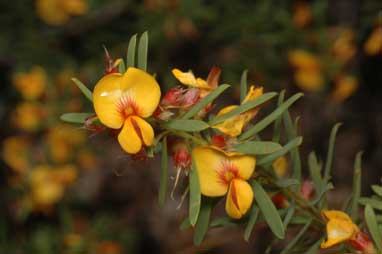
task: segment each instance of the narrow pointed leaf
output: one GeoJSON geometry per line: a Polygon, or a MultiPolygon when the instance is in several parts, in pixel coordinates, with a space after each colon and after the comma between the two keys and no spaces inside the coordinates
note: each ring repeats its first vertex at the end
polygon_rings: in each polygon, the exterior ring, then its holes
{"type": "Polygon", "coordinates": [[[355,222],[358,218],[358,214],[359,212],[358,209],[358,201],[361,195],[361,183],[362,171],[361,164],[362,152],[358,152],[356,156],[354,166],[353,181],[353,185],[351,209],[351,217],[355,222]]]}
{"type": "Polygon", "coordinates": [[[314,184],[315,188],[315,190],[319,193],[323,186],[323,180],[321,174],[321,169],[322,167],[318,161],[315,153],[313,152],[311,152],[308,156],[308,167],[309,165],[310,176],[314,184]]]}
{"type": "Polygon", "coordinates": [[[262,104],[271,99],[277,95],[277,93],[273,92],[269,92],[271,93],[266,93],[257,98],[243,104],[239,106],[233,110],[229,112],[214,118],[208,123],[211,125],[215,125],[220,123],[234,116],[248,111],[262,104]]]}
{"type": "Polygon", "coordinates": [[[334,153],[335,143],[337,132],[339,128],[341,125],[341,123],[338,123],[332,128],[329,141],[329,146],[326,160],[324,172],[324,179],[325,181],[329,180],[330,176],[330,173],[332,165],[334,153]]]}
{"type": "Polygon", "coordinates": [[[136,50],[137,34],[136,34],[132,36],[129,42],[127,53],[126,66],[127,68],[131,67],[135,67],[135,60],[136,50]]]}
{"type": "Polygon", "coordinates": [[[240,88],[240,101],[242,102],[246,96],[248,88],[247,87],[247,78],[248,70],[244,70],[241,77],[240,88]]]}
{"type": "Polygon", "coordinates": [[[166,198],[167,188],[168,165],[168,158],[167,143],[167,139],[168,138],[164,137],[162,143],[161,165],[160,185],[159,190],[159,204],[162,208],[164,206],[166,198]]]}
{"type": "Polygon", "coordinates": [[[126,69],[124,61],[123,60],[119,63],[118,68],[119,72],[123,74],[124,72],[125,74],[126,69]]]}
{"type": "Polygon", "coordinates": [[[239,144],[234,147],[236,151],[246,154],[259,155],[263,155],[273,153],[282,149],[281,145],[277,143],[264,141],[250,141],[240,144],[239,144]]]}
{"type": "Polygon", "coordinates": [[[189,175],[190,182],[190,186],[189,213],[189,217],[190,223],[193,227],[196,223],[199,215],[201,203],[201,195],[199,179],[198,174],[194,160],[193,159],[192,165],[192,169],[189,175]]]}
{"type": "Polygon", "coordinates": [[[250,237],[257,220],[257,219],[259,215],[259,210],[255,203],[254,205],[253,203],[251,210],[247,226],[245,227],[244,236],[245,241],[248,241],[250,237]]]}
{"type": "Polygon", "coordinates": [[[302,141],[302,137],[297,137],[289,142],[285,145],[284,145],[282,149],[278,150],[278,151],[268,155],[258,160],[257,165],[259,165],[263,166],[271,163],[278,158],[286,154],[292,149],[297,146],[301,145],[302,141]]]}
{"type": "Polygon", "coordinates": [[[214,205],[214,201],[213,199],[204,197],[200,212],[195,228],[193,241],[195,245],[199,245],[202,243],[205,236],[208,230],[210,222],[210,218],[212,210],[214,205]]]}
{"type": "Polygon", "coordinates": [[[252,137],[256,134],[264,129],[273,122],[279,117],[296,101],[303,96],[302,92],[294,95],[287,100],[282,104],[279,107],[266,117],[264,118],[256,124],[250,129],[242,134],[239,138],[239,140],[244,140],[252,137]]]}
{"type": "Polygon", "coordinates": [[[272,201],[261,185],[256,181],[254,181],[253,184],[253,188],[255,195],[255,199],[264,217],[265,220],[276,237],[280,239],[284,239],[285,235],[285,230],[283,224],[283,223],[277,210],[272,201]]]}
{"type": "Polygon", "coordinates": [[[382,197],[382,187],[378,185],[372,185],[371,187],[375,194],[376,194],[381,197],[382,197]]]}
{"type": "Polygon", "coordinates": [[[179,228],[183,231],[191,227],[190,221],[188,216],[187,218],[184,219],[179,228]]]}
{"type": "Polygon", "coordinates": [[[147,71],[147,65],[148,47],[148,33],[146,30],[141,36],[139,40],[138,51],[138,63],[137,67],[142,70],[147,71]]]}
{"type": "MultiPolygon", "coordinates": [[[[271,139],[275,142],[279,142],[281,133],[281,129],[282,115],[276,119],[274,123],[273,138],[271,139]]],[[[278,101],[277,103],[277,107],[280,107],[284,100],[285,94],[285,90],[282,90],[279,95],[278,101]]]]}
{"type": "Polygon", "coordinates": [[[281,254],[285,254],[289,252],[298,242],[305,233],[310,226],[312,222],[312,220],[310,220],[299,232],[289,243],[283,250],[281,253],[281,254]]]}
{"type": "Polygon", "coordinates": [[[197,103],[184,115],[183,115],[182,119],[188,119],[193,117],[194,116],[203,109],[210,103],[219,96],[222,92],[226,90],[229,86],[228,84],[224,84],[219,86],[205,97],[202,99],[197,103]]]}
{"type": "Polygon", "coordinates": [[[374,242],[374,244],[377,248],[378,249],[378,253],[382,254],[382,242],[381,244],[382,235],[379,228],[378,229],[378,225],[375,213],[372,207],[368,204],[369,205],[366,205],[364,214],[366,223],[369,231],[371,235],[374,242]]]}
{"type": "Polygon", "coordinates": [[[86,98],[92,102],[93,102],[93,97],[92,93],[81,81],[76,78],[72,78],[72,80],[77,86],[85,96],[86,98]]]}
{"type": "Polygon", "coordinates": [[[60,117],[61,120],[66,122],[73,123],[83,124],[87,118],[94,115],[94,113],[64,113],[66,114],[62,114],[60,117]]]}
{"type": "Polygon", "coordinates": [[[186,120],[181,119],[177,120],[171,120],[163,125],[167,128],[168,128],[176,130],[191,132],[196,132],[204,130],[210,127],[209,126],[207,123],[206,123],[200,120],[186,120]]]}
{"type": "Polygon", "coordinates": [[[283,222],[284,228],[287,228],[290,222],[294,215],[295,211],[295,205],[292,204],[288,209],[287,213],[284,218],[283,222]]]}

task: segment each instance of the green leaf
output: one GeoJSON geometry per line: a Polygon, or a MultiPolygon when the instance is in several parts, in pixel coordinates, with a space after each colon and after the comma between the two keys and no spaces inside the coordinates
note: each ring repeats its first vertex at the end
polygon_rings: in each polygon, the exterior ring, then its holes
{"type": "Polygon", "coordinates": [[[288,209],[287,213],[284,218],[283,222],[284,228],[287,228],[291,220],[292,219],[295,212],[295,206],[293,203],[288,209]]]}
{"type": "Polygon", "coordinates": [[[381,197],[382,197],[382,187],[378,185],[372,185],[371,187],[375,194],[376,194],[381,197]]]}
{"type": "Polygon", "coordinates": [[[211,227],[223,227],[236,226],[240,225],[240,221],[236,220],[234,220],[226,216],[222,217],[220,217],[215,219],[211,221],[210,226],[211,227]]]}
{"type": "Polygon", "coordinates": [[[296,101],[304,95],[301,93],[297,93],[299,94],[296,94],[291,97],[270,114],[266,117],[264,118],[256,124],[250,129],[242,134],[239,138],[240,141],[250,138],[256,134],[264,129],[279,117],[296,101]]]}
{"type": "Polygon", "coordinates": [[[119,63],[118,68],[119,72],[123,74],[124,72],[125,74],[126,69],[124,61],[123,60],[119,63]]]}
{"type": "Polygon", "coordinates": [[[188,119],[193,117],[194,116],[203,109],[210,103],[219,96],[222,92],[226,90],[229,86],[228,84],[223,84],[219,86],[193,106],[185,115],[183,115],[182,119],[188,119]]]}
{"type": "Polygon", "coordinates": [[[277,93],[273,92],[269,92],[271,93],[266,93],[257,98],[256,98],[245,103],[237,107],[233,110],[229,112],[219,116],[217,116],[210,121],[209,123],[211,126],[214,125],[218,124],[234,116],[248,111],[262,104],[271,99],[277,95],[277,93]]]}
{"type": "Polygon", "coordinates": [[[310,205],[314,205],[320,201],[326,192],[334,188],[333,184],[329,182],[329,183],[326,184],[320,191],[312,201],[310,201],[310,205]]]}
{"type": "Polygon", "coordinates": [[[358,212],[359,214],[358,205],[358,201],[361,195],[361,183],[362,171],[361,164],[362,152],[358,152],[356,156],[354,166],[352,195],[351,212],[351,217],[355,222],[358,218],[358,212]]]}
{"type": "Polygon", "coordinates": [[[253,184],[253,188],[255,195],[255,199],[261,211],[264,216],[265,220],[276,237],[280,239],[284,239],[285,235],[285,230],[283,224],[283,223],[277,210],[272,201],[261,185],[256,181],[254,181],[253,184]]]}
{"type": "Polygon", "coordinates": [[[234,146],[235,150],[239,152],[244,154],[259,155],[270,154],[282,149],[281,145],[277,143],[264,141],[249,141],[244,143],[234,146]]]}
{"type": "Polygon", "coordinates": [[[366,204],[364,215],[367,226],[374,242],[374,244],[377,248],[378,249],[378,253],[382,254],[382,245],[381,240],[382,236],[380,230],[379,230],[377,221],[375,213],[372,207],[368,204],[367,206],[366,204]]]}
{"type": "Polygon", "coordinates": [[[306,224],[305,225],[292,240],[290,240],[289,244],[285,247],[281,253],[281,254],[285,254],[289,252],[297,243],[305,233],[310,226],[312,222],[312,219],[310,219],[310,221],[306,224]]]}
{"type": "Polygon", "coordinates": [[[259,210],[255,203],[254,205],[253,203],[249,217],[248,223],[246,227],[245,226],[244,237],[245,241],[248,241],[255,225],[258,217],[259,215],[259,210]]]}
{"type": "Polygon", "coordinates": [[[241,76],[240,89],[240,102],[242,102],[246,96],[248,88],[247,90],[247,78],[248,70],[244,70],[241,76]]]}
{"type": "Polygon", "coordinates": [[[198,172],[196,168],[196,164],[192,158],[192,169],[189,176],[190,181],[189,188],[190,186],[189,213],[189,217],[190,223],[193,227],[195,225],[198,219],[201,203],[201,196],[200,185],[199,181],[198,172]]]}
{"type": "Polygon", "coordinates": [[[164,127],[176,130],[184,131],[189,132],[196,132],[204,130],[210,127],[209,126],[207,123],[206,123],[200,120],[186,120],[181,119],[177,120],[171,120],[165,123],[164,122],[164,127]]]}
{"type": "Polygon", "coordinates": [[[313,152],[311,152],[308,157],[308,164],[311,178],[314,184],[315,188],[315,190],[319,193],[323,186],[323,182],[321,174],[321,170],[322,166],[318,161],[315,153],[313,152]]]}
{"type": "Polygon", "coordinates": [[[271,163],[278,158],[286,154],[292,149],[300,145],[301,145],[303,139],[301,138],[303,137],[297,137],[289,142],[280,150],[278,150],[278,151],[268,155],[258,160],[257,165],[263,166],[271,163]]]}
{"type": "Polygon", "coordinates": [[[203,196],[203,200],[199,215],[195,228],[193,241],[195,245],[199,245],[202,243],[206,233],[207,233],[209,227],[209,223],[211,214],[214,204],[214,200],[210,198],[204,197],[203,196]]]}
{"type": "Polygon", "coordinates": [[[185,230],[191,227],[190,221],[188,216],[187,218],[184,219],[180,226],[180,230],[184,231],[185,230]]]}
{"type": "Polygon", "coordinates": [[[168,165],[168,160],[167,141],[167,137],[164,137],[162,143],[161,165],[160,185],[159,190],[159,204],[162,208],[164,206],[166,198],[167,186],[168,165]]]}
{"type": "Polygon", "coordinates": [[[147,71],[147,64],[148,46],[148,33],[146,30],[141,36],[139,40],[138,49],[138,63],[137,67],[142,70],[147,71]]]}
{"type": "Polygon", "coordinates": [[[328,181],[330,177],[330,172],[331,170],[334,153],[334,151],[336,136],[338,130],[341,125],[341,123],[338,123],[332,128],[329,141],[329,146],[326,161],[324,172],[324,181],[328,181]]]}
{"type": "Polygon", "coordinates": [[[63,121],[71,123],[77,123],[81,124],[85,123],[85,120],[89,117],[94,115],[94,113],[65,113],[60,116],[60,119],[63,121]]]}
{"type": "Polygon", "coordinates": [[[382,211],[382,201],[370,198],[360,197],[362,198],[358,198],[358,202],[361,204],[367,206],[365,205],[370,205],[371,207],[375,209],[380,210],[382,211]]]}
{"type": "Polygon", "coordinates": [[[316,243],[312,245],[310,249],[305,253],[307,254],[315,254],[319,253],[319,249],[322,241],[324,240],[322,239],[320,239],[320,240],[316,242],[316,243]]]}
{"type": "MultiPolygon", "coordinates": [[[[275,142],[279,142],[281,133],[281,125],[282,115],[276,119],[274,123],[274,127],[273,136],[272,140],[275,142]]],[[[280,107],[284,100],[285,94],[285,90],[282,90],[279,95],[278,101],[277,103],[277,107],[280,107]]]]}
{"type": "Polygon", "coordinates": [[[77,86],[85,96],[86,98],[92,102],[93,102],[93,97],[92,93],[81,81],[76,78],[72,78],[72,80],[77,86]]]}
{"type": "MultiPolygon", "coordinates": [[[[301,161],[299,151],[297,146],[290,151],[292,163],[292,169],[293,177],[300,181],[301,181],[301,174],[302,176],[301,169],[301,161]]],[[[290,140],[296,137],[297,136],[297,132],[292,122],[290,115],[288,111],[286,111],[283,116],[287,139],[290,140]]]]}
{"type": "Polygon", "coordinates": [[[127,52],[126,66],[127,68],[131,67],[135,67],[136,44],[137,40],[137,33],[130,38],[130,39],[127,52]]]}
{"type": "Polygon", "coordinates": [[[284,178],[286,179],[281,179],[277,180],[275,184],[279,187],[282,188],[286,188],[297,185],[300,185],[300,181],[296,179],[290,178],[284,178]]]}

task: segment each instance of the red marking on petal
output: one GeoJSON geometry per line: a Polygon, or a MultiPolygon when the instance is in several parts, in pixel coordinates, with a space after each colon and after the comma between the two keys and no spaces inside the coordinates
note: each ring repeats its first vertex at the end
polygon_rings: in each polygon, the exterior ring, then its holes
{"type": "Polygon", "coordinates": [[[239,204],[238,205],[237,191],[234,183],[236,182],[234,181],[232,181],[231,184],[232,185],[231,188],[231,194],[233,202],[238,210],[240,211],[239,204]]]}
{"type": "Polygon", "coordinates": [[[226,161],[223,161],[221,167],[218,171],[219,180],[221,184],[228,185],[231,181],[233,179],[239,177],[239,172],[237,168],[233,163],[228,160],[224,160],[226,161]]]}

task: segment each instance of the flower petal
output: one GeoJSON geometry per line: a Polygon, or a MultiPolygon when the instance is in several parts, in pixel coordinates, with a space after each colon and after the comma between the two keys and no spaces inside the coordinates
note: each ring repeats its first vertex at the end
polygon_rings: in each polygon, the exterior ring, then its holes
{"type": "Polygon", "coordinates": [[[183,72],[178,69],[173,69],[172,72],[176,79],[178,79],[182,84],[187,85],[193,87],[203,88],[208,89],[210,88],[207,82],[204,80],[200,78],[195,78],[194,74],[191,71],[187,72],[183,72]]]}
{"type": "Polygon", "coordinates": [[[118,136],[118,140],[121,146],[127,153],[134,154],[138,153],[141,150],[142,146],[142,141],[136,130],[130,116],[125,122],[122,129],[119,134],[118,136]]]}
{"type": "Polygon", "coordinates": [[[252,85],[246,96],[242,102],[242,104],[243,104],[252,100],[262,95],[263,93],[263,87],[259,87],[255,88],[256,87],[252,85]]]}
{"type": "Polygon", "coordinates": [[[351,219],[346,213],[339,211],[331,211],[325,210],[321,212],[328,221],[326,226],[327,234],[327,240],[321,244],[321,248],[328,248],[339,243],[352,239],[359,231],[359,228],[353,223],[351,219]]]}
{"type": "Polygon", "coordinates": [[[117,129],[121,128],[124,121],[123,116],[118,109],[118,103],[122,95],[121,85],[122,79],[122,74],[113,73],[105,76],[97,83],[94,89],[93,96],[93,102],[95,111],[102,124],[110,128],[117,129]]]}
{"type": "Polygon", "coordinates": [[[151,116],[156,109],[159,103],[161,94],[160,87],[156,80],[149,74],[139,69],[130,67],[123,76],[123,80],[121,84],[123,89],[131,98],[135,103],[138,109],[137,115],[144,118],[151,116]]]}
{"type": "Polygon", "coordinates": [[[206,196],[214,197],[221,196],[225,195],[228,189],[228,184],[221,179],[219,172],[222,168],[222,166],[226,159],[226,156],[218,151],[207,147],[203,147],[199,146],[199,147],[194,148],[192,152],[194,160],[196,164],[196,168],[198,172],[201,190],[201,193],[206,196]]]}
{"type": "Polygon", "coordinates": [[[232,163],[238,170],[238,175],[241,179],[245,180],[249,179],[252,175],[255,169],[256,164],[256,160],[254,156],[244,155],[235,155],[229,157],[232,163]]]}
{"type": "Polygon", "coordinates": [[[143,142],[145,146],[150,146],[153,144],[154,136],[154,131],[151,125],[147,122],[141,118],[136,116],[133,116],[130,118],[138,134],[143,142]]]}
{"type": "MultiPolygon", "coordinates": [[[[245,119],[240,115],[236,115],[236,116],[231,117],[220,123],[213,126],[211,127],[217,129],[223,133],[229,135],[233,137],[235,137],[241,134],[243,128],[245,123],[245,119]]],[[[224,108],[219,111],[217,115],[218,116],[225,114],[233,110],[238,107],[236,105],[232,105],[224,108]]]]}
{"type": "Polygon", "coordinates": [[[250,185],[245,181],[241,179],[236,178],[231,181],[226,201],[226,205],[225,207],[227,214],[231,217],[235,219],[239,219],[248,211],[251,206],[254,196],[253,191],[250,185]]]}

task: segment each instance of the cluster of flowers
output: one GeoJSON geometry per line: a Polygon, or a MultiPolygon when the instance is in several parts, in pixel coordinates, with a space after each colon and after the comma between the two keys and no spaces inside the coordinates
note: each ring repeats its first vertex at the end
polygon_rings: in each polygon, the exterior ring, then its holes
{"type": "MultiPolygon", "coordinates": [[[[219,95],[218,90],[227,85],[219,85],[220,69],[214,66],[206,79],[196,77],[191,71],[185,72],[178,69],[172,69],[173,75],[181,84],[171,89],[161,97],[161,90],[156,78],[145,71],[146,65],[141,68],[130,66],[125,70],[122,58],[114,62],[107,52],[107,64],[105,74],[96,84],[91,99],[94,105],[95,115],[87,115],[82,121],[89,131],[98,132],[108,129],[114,133],[122,149],[136,159],[148,158],[154,152],[163,151],[162,159],[167,160],[167,138],[174,166],[179,172],[183,171],[190,176],[190,184],[186,192],[190,189],[190,211],[195,194],[192,189],[197,186],[196,200],[200,194],[208,198],[226,197],[225,208],[227,215],[233,220],[239,221],[244,218],[248,218],[248,213],[254,205],[254,200],[263,209],[262,201],[257,198],[264,187],[257,188],[253,181],[264,180],[263,185],[272,183],[272,179],[285,179],[288,161],[282,154],[273,158],[271,172],[257,169],[257,154],[265,154],[280,151],[282,147],[273,148],[271,152],[257,153],[237,147],[262,143],[260,137],[249,128],[251,121],[258,113],[262,104],[268,100],[264,97],[271,93],[264,93],[262,87],[250,86],[247,92],[246,85],[242,86],[241,105],[231,105],[223,108],[213,115],[214,107],[213,100],[219,95]],[[154,129],[162,131],[156,135],[154,129]],[[206,118],[210,119],[208,123],[204,122],[206,118]]],[[[289,201],[298,203],[302,209],[307,209],[319,223],[319,228],[323,230],[322,224],[326,224],[327,240],[321,243],[321,248],[328,248],[343,242],[348,242],[353,250],[358,250],[364,253],[375,253],[375,247],[368,234],[362,232],[345,212],[323,209],[319,211],[309,204],[316,190],[312,181],[306,180],[301,183],[301,189],[280,188],[280,192],[265,194],[280,209],[289,207],[289,201]]],[[[268,119],[264,127],[272,121],[268,119]]],[[[189,217],[188,223],[194,225],[189,217]]],[[[266,221],[269,214],[264,214],[266,221]]],[[[165,171],[168,163],[164,163],[165,171]]],[[[200,207],[200,199],[196,205],[200,207]]],[[[275,234],[274,227],[269,223],[275,234]]],[[[67,116],[62,118],[68,120],[67,116]]]]}
{"type": "Polygon", "coordinates": [[[85,169],[93,169],[96,164],[96,158],[91,150],[86,145],[86,137],[83,131],[57,120],[59,112],[63,110],[82,110],[82,100],[77,89],[68,88],[68,80],[72,73],[68,70],[63,71],[54,80],[50,81],[46,72],[42,67],[36,66],[25,72],[16,72],[13,77],[13,85],[19,92],[22,98],[11,113],[11,122],[13,129],[17,130],[12,136],[8,136],[4,141],[2,147],[2,157],[11,170],[10,174],[9,183],[19,196],[16,201],[14,214],[25,215],[32,211],[48,212],[64,197],[65,189],[74,183],[78,176],[80,168],[85,169]]]}

